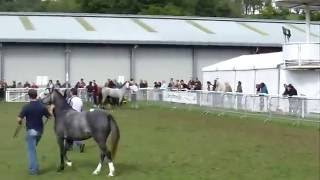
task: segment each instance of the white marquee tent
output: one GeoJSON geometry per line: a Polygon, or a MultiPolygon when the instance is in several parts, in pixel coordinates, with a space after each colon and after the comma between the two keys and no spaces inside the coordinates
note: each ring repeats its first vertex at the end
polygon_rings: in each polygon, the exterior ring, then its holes
{"type": "Polygon", "coordinates": [[[314,70],[287,70],[283,68],[282,51],[277,53],[273,53],[249,55],[244,55],[234,58],[215,64],[202,68],[203,74],[203,82],[211,81],[212,83],[217,77],[221,81],[230,83],[234,91],[236,88],[238,80],[242,82],[243,93],[248,94],[254,94],[256,90],[255,85],[264,82],[267,86],[269,94],[276,95],[280,94],[284,91],[283,84],[291,84],[295,86],[299,95],[305,95],[309,97],[320,98],[320,71],[314,70]]]}

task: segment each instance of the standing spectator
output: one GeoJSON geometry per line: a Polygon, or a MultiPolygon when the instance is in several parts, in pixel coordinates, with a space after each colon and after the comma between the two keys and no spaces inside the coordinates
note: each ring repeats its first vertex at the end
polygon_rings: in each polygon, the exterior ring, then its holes
{"type": "Polygon", "coordinates": [[[240,109],[242,108],[242,102],[243,94],[242,96],[243,90],[242,89],[242,85],[241,81],[238,81],[236,92],[237,92],[237,108],[240,109]]]}
{"type": "Polygon", "coordinates": [[[54,89],[54,85],[52,80],[49,80],[48,85],[47,83],[47,88],[51,90],[50,91],[54,89]]]}
{"type": "Polygon", "coordinates": [[[163,80],[161,84],[160,89],[165,90],[168,88],[166,82],[163,80]]]}
{"type": "Polygon", "coordinates": [[[80,82],[78,81],[74,87],[76,89],[80,88],[80,82]]]}
{"type": "Polygon", "coordinates": [[[111,80],[112,79],[107,79],[106,84],[105,82],[104,87],[108,87],[109,83],[111,80]]]}
{"type": "Polygon", "coordinates": [[[180,83],[180,89],[184,90],[188,90],[188,86],[185,82],[184,84],[184,80],[181,80],[180,83]]]}
{"type": "Polygon", "coordinates": [[[196,81],[195,83],[194,90],[202,90],[202,85],[200,81],[200,83],[196,81]]]}
{"type": "Polygon", "coordinates": [[[213,88],[213,86],[211,82],[209,81],[207,81],[207,91],[211,91],[213,88]]]}
{"type": "Polygon", "coordinates": [[[288,85],[287,84],[283,84],[284,88],[284,91],[282,95],[285,96],[289,95],[288,94],[288,85]]]}
{"type": "Polygon", "coordinates": [[[62,86],[59,80],[56,80],[56,84],[53,86],[57,89],[58,89],[62,87],[62,86]]]}
{"type": "Polygon", "coordinates": [[[193,90],[194,88],[194,84],[195,84],[193,80],[189,80],[188,85],[187,83],[188,89],[193,90]]]}
{"type": "Polygon", "coordinates": [[[133,78],[131,78],[129,82],[130,86],[131,85],[135,84],[135,82],[133,78]]]}
{"type": "Polygon", "coordinates": [[[297,96],[297,91],[293,85],[292,84],[288,84],[290,85],[287,85],[287,92],[284,92],[287,94],[283,94],[288,96],[289,106],[289,113],[292,114],[297,113],[297,112],[299,105],[299,100],[295,97],[292,96],[297,96]]]}
{"type": "Polygon", "coordinates": [[[157,89],[158,88],[158,84],[155,80],[154,84],[154,88],[157,89]]]}
{"type": "Polygon", "coordinates": [[[195,85],[196,83],[201,87],[200,91],[202,88],[202,82],[197,78],[199,77],[196,77],[195,81],[195,85]]]}
{"type": "Polygon", "coordinates": [[[137,84],[135,83],[131,85],[130,85],[129,89],[130,87],[131,99],[131,107],[134,108],[138,108],[137,99],[137,93],[139,89],[138,88],[137,84]]]}
{"type": "Polygon", "coordinates": [[[260,85],[260,93],[267,94],[268,94],[268,90],[266,85],[264,85],[266,84],[262,82],[260,85]]]}
{"type": "Polygon", "coordinates": [[[87,101],[91,103],[93,103],[94,102],[93,97],[94,99],[93,95],[94,91],[94,87],[92,81],[91,82],[90,80],[89,85],[86,86],[87,94],[87,101]]]}
{"type": "Polygon", "coordinates": [[[265,106],[265,96],[269,95],[268,94],[268,90],[267,87],[263,81],[262,83],[260,83],[259,87],[258,85],[260,100],[260,111],[263,111],[265,106]]]}
{"type": "Polygon", "coordinates": [[[0,100],[3,100],[5,97],[5,86],[4,81],[1,80],[0,83],[0,100]]]}
{"type": "Polygon", "coordinates": [[[144,87],[147,88],[148,88],[148,84],[147,80],[144,80],[144,87]]]}
{"type": "Polygon", "coordinates": [[[121,88],[122,84],[123,83],[118,82],[118,80],[114,79],[115,88],[121,88]]]}
{"type": "Polygon", "coordinates": [[[180,81],[178,80],[176,80],[176,82],[174,86],[175,89],[180,89],[181,87],[180,81]]]}
{"type": "Polygon", "coordinates": [[[139,85],[140,88],[145,88],[144,84],[142,79],[141,78],[139,85]]]}
{"type": "Polygon", "coordinates": [[[99,103],[98,104],[99,100],[98,102],[99,98],[99,88],[96,82],[96,80],[93,80],[93,94],[94,106],[97,106],[99,103]]]}
{"type": "Polygon", "coordinates": [[[232,89],[231,85],[227,82],[225,82],[225,92],[232,92],[232,89]]]}
{"type": "Polygon", "coordinates": [[[64,88],[71,88],[71,84],[68,82],[64,82],[61,87],[64,88]]]}
{"type": "Polygon", "coordinates": [[[83,78],[80,79],[79,88],[85,88],[86,87],[86,83],[85,83],[83,78]]]}
{"type": "Polygon", "coordinates": [[[110,79],[108,83],[108,86],[106,87],[112,88],[116,88],[116,84],[110,79]]]}
{"type": "Polygon", "coordinates": [[[21,82],[18,82],[17,86],[15,87],[19,88],[23,88],[23,86],[21,82]]]}
{"type": "Polygon", "coordinates": [[[23,108],[18,116],[18,124],[21,125],[23,120],[24,119],[25,119],[27,132],[26,140],[28,149],[29,165],[29,173],[32,175],[37,175],[39,172],[39,167],[37,157],[36,148],[40,140],[43,133],[43,119],[42,121],[43,116],[50,117],[49,113],[47,108],[40,103],[37,99],[37,91],[33,89],[28,90],[28,94],[30,98],[30,103],[24,106],[23,108]]]}
{"type": "Polygon", "coordinates": [[[12,86],[11,84],[10,88],[17,88],[16,81],[13,81],[12,86]]]}
{"type": "Polygon", "coordinates": [[[174,80],[173,78],[170,78],[170,83],[169,81],[168,87],[169,89],[173,89],[175,85],[174,80]]]}
{"type": "Polygon", "coordinates": [[[236,92],[239,93],[243,93],[242,86],[242,85],[241,81],[238,81],[236,92]]]}
{"type": "Polygon", "coordinates": [[[29,82],[27,81],[26,81],[23,87],[26,88],[30,88],[31,86],[29,82]]]}
{"type": "Polygon", "coordinates": [[[35,88],[33,89],[39,88],[34,81],[31,86],[31,88],[35,88]]]}
{"type": "MultiPolygon", "coordinates": [[[[83,108],[83,104],[82,100],[78,97],[78,90],[74,88],[72,88],[71,91],[71,97],[68,101],[71,107],[78,112],[82,112],[83,108]]],[[[81,141],[74,141],[74,142],[79,148],[81,153],[85,151],[84,150],[85,144],[81,141]]]]}

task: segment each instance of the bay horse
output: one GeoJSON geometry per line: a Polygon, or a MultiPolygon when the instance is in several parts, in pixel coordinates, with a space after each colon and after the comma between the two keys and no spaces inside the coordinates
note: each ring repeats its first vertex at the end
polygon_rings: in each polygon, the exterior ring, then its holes
{"type": "Polygon", "coordinates": [[[66,101],[62,94],[58,90],[54,90],[46,94],[43,94],[40,98],[43,103],[48,105],[52,105],[54,108],[53,114],[55,119],[54,125],[54,129],[57,139],[58,144],[60,149],[60,165],[57,171],[60,172],[64,170],[65,162],[68,166],[72,166],[72,162],[68,159],[67,155],[67,151],[73,143],[73,141],[79,141],[88,139],[92,137],[95,141],[99,147],[101,151],[100,157],[100,161],[97,167],[93,172],[93,174],[99,174],[106,158],[109,166],[109,176],[114,176],[115,170],[113,162],[117,149],[118,144],[120,137],[120,131],[118,126],[115,120],[112,115],[104,111],[100,110],[91,111],[87,112],[78,112],[73,109],[66,101]],[[111,153],[108,149],[106,144],[107,138],[111,133],[111,153]]]}

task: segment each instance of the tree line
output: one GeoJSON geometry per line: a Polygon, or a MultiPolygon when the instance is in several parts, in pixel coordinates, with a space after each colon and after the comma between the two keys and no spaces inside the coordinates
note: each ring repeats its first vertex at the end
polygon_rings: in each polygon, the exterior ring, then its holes
{"type": "MultiPolygon", "coordinates": [[[[278,7],[273,4],[271,0],[0,0],[0,11],[29,12],[61,12],[96,13],[119,14],[159,15],[188,16],[222,17],[249,18],[280,19],[297,20],[304,19],[304,11],[297,9],[292,9],[290,10],[278,7]]],[[[320,12],[312,12],[312,20],[320,20],[320,12]]]]}

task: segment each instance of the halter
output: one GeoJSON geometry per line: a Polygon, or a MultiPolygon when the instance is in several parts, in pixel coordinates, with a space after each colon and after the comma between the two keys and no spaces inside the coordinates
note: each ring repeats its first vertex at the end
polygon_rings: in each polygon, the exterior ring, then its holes
{"type": "Polygon", "coordinates": [[[49,100],[46,104],[51,105],[53,102],[53,89],[48,88],[45,90],[49,90],[49,92],[50,93],[46,94],[45,98],[42,99],[42,101],[45,99],[49,98],[49,100]],[[49,97],[48,96],[49,94],[49,97]]]}

